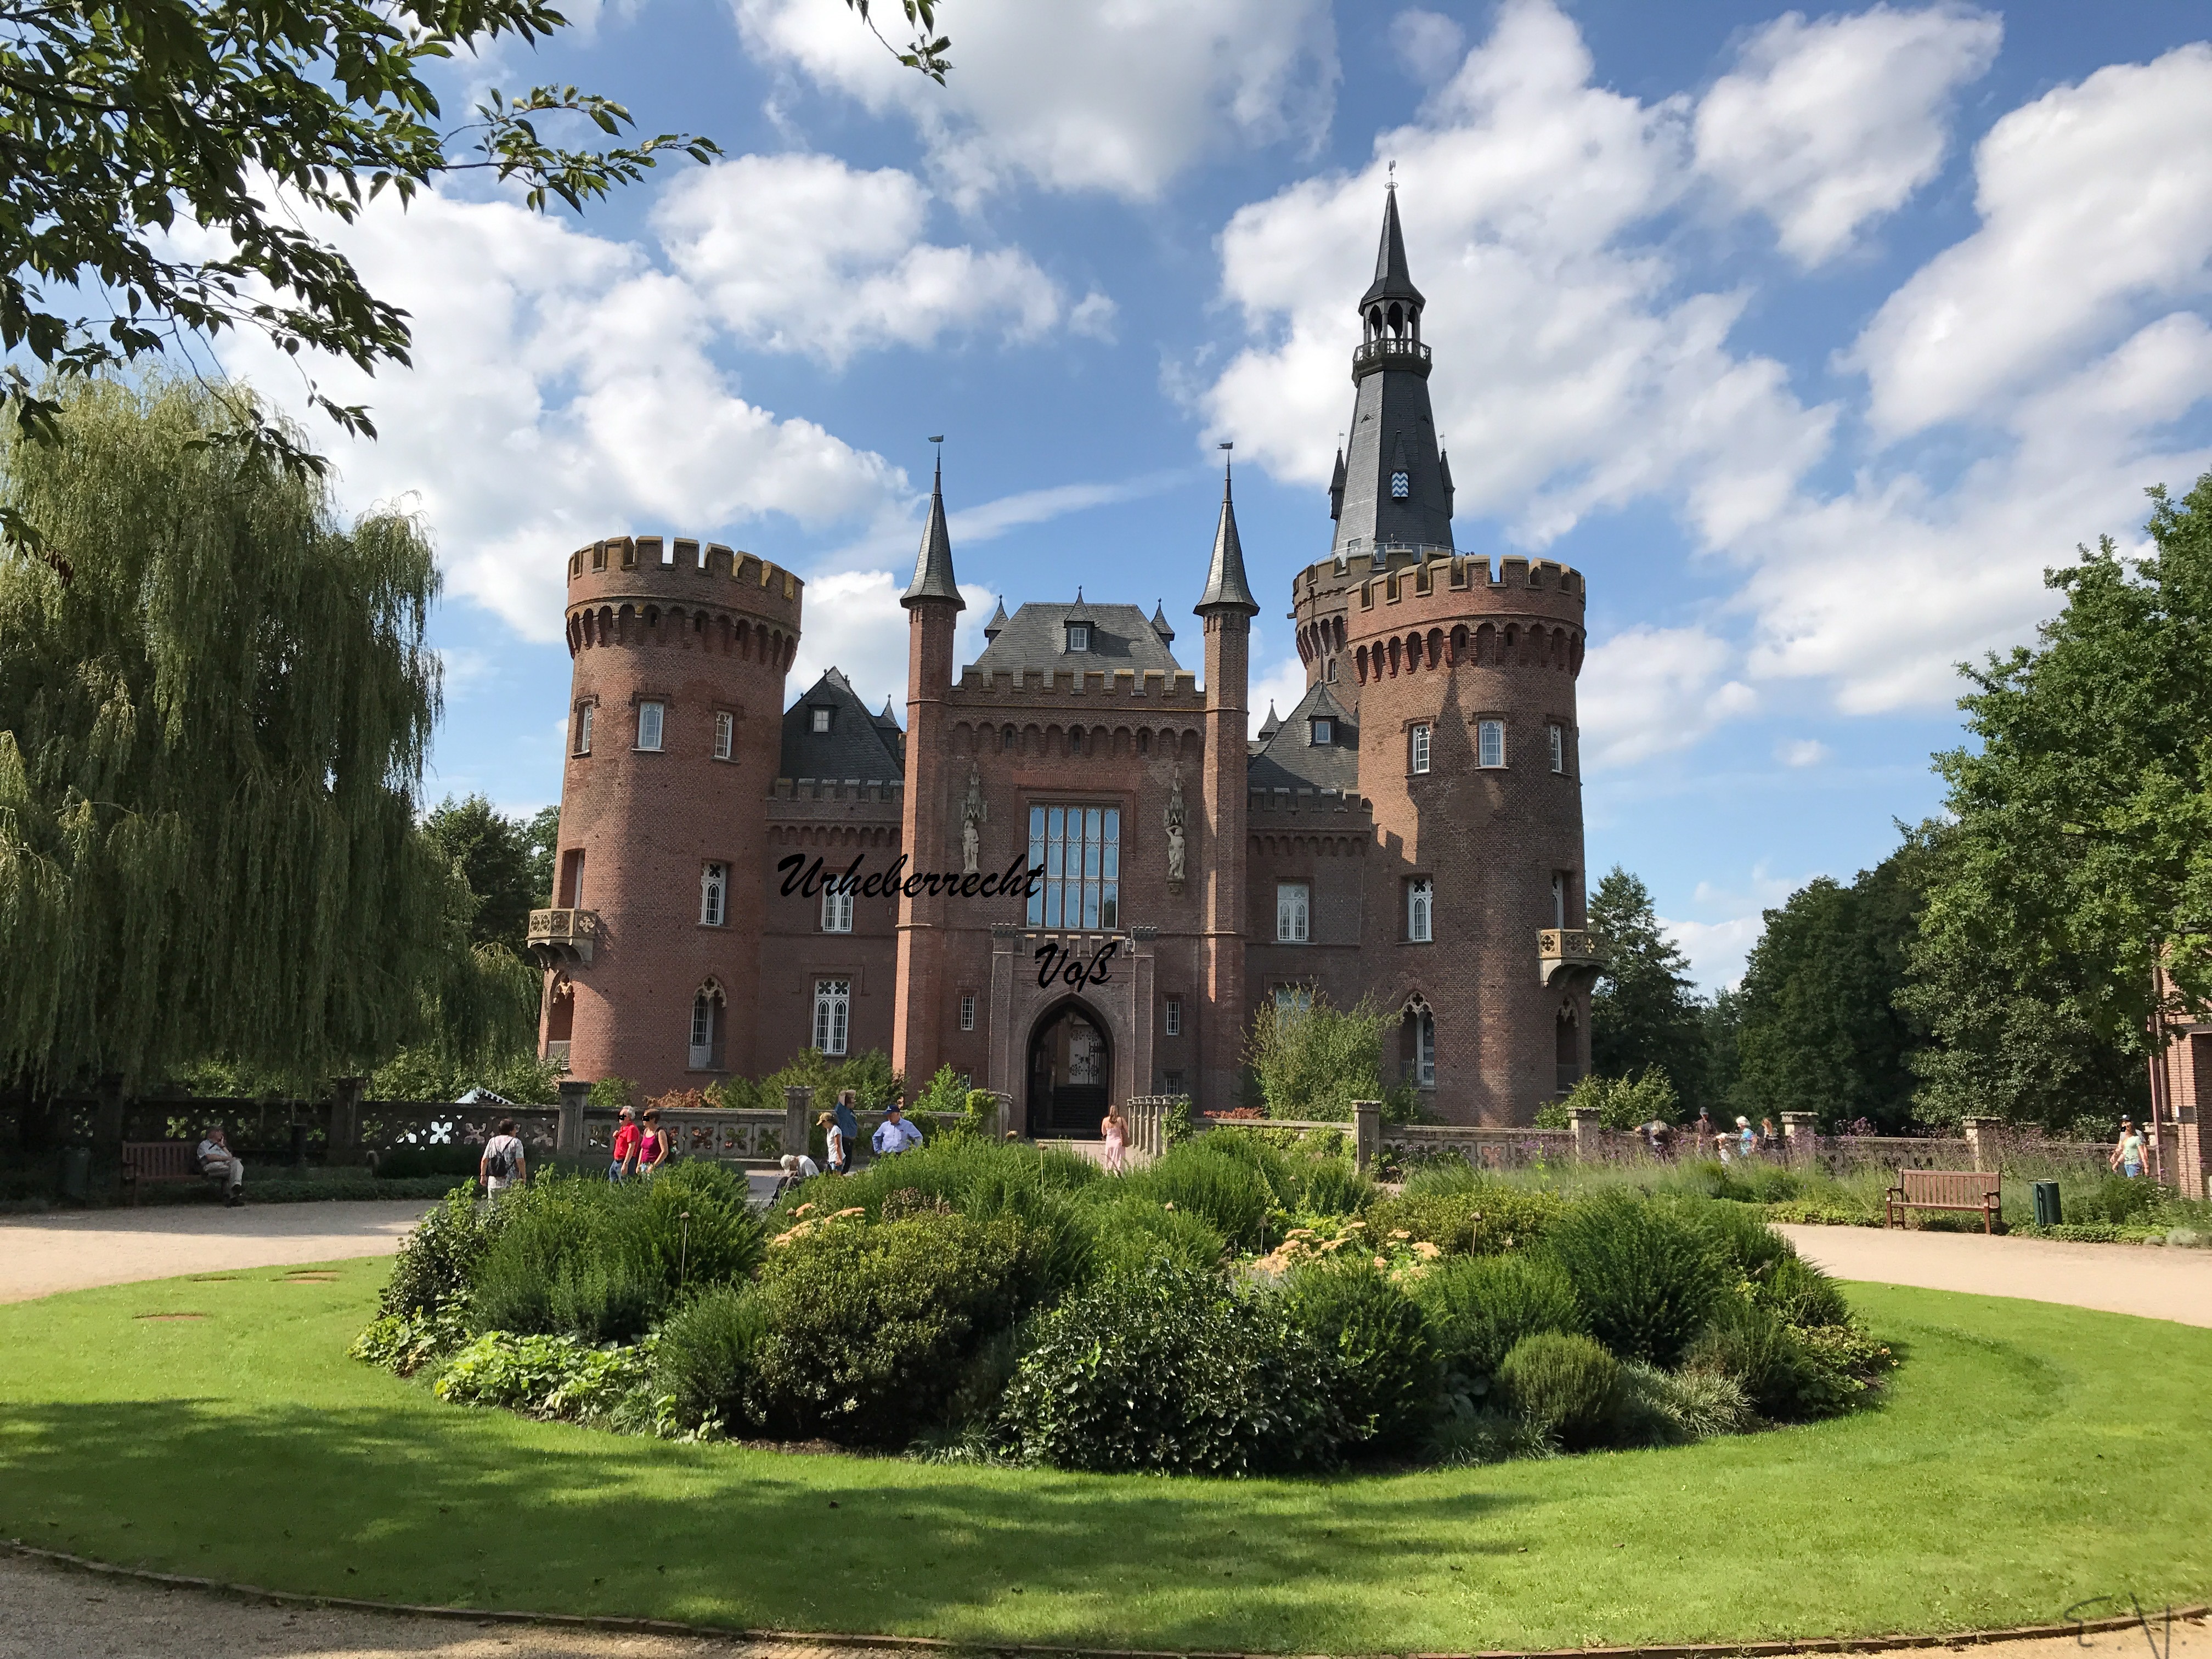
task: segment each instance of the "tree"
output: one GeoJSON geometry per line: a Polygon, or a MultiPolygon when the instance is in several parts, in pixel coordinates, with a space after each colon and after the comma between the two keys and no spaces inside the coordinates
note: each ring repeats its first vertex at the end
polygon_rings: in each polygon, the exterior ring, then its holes
{"type": "Polygon", "coordinates": [[[475,943],[501,945],[520,953],[526,945],[529,912],[538,902],[530,822],[502,817],[481,793],[457,802],[450,796],[424,820],[423,832],[442,857],[459,869],[477,903],[470,930],[475,943]]]}
{"type": "Polygon", "coordinates": [[[1907,952],[1917,930],[1919,898],[1912,872],[1926,844],[1926,833],[1915,831],[1904,848],[1846,887],[1824,876],[1798,890],[1780,908],[1765,912],[1765,931],[1751,951],[1738,993],[1736,1100],[1746,1109],[1815,1112],[1823,1132],[1832,1133],[1862,1117],[1893,1133],[1909,1122],[1914,1081],[1907,1057],[1925,1036],[1924,1027],[1894,1001],[1905,980],[1907,952]]]}
{"type": "Polygon", "coordinates": [[[2141,1073],[2162,1018],[2212,1005],[2212,473],[2178,502],[2154,488],[2148,527],[2154,550],[2140,562],[2120,558],[2108,538],[2045,580],[2067,598],[2059,616],[2039,629],[2039,643],[1961,670],[1976,689],[1960,701],[1975,744],[1937,757],[1954,818],[1932,860],[1910,1001],[1938,1040],[1922,1067],[1929,1108],[1948,1115],[1971,1110],[2062,1124],[2086,1113],[2112,1115],[2140,1099],[2141,1073]]]}
{"type": "Polygon", "coordinates": [[[559,829],[559,808],[550,805],[534,812],[522,830],[522,839],[527,852],[529,868],[529,888],[532,908],[547,908],[554,902],[554,884],[559,829]]]}
{"type": "Polygon", "coordinates": [[[228,414],[210,390],[190,383],[78,382],[64,392],[59,448],[0,428],[0,501],[37,517],[73,577],[17,551],[0,551],[0,1081],[49,1089],[114,1074],[129,1085],[204,1058],[296,1081],[368,1070],[409,1041],[437,1040],[459,1055],[510,1047],[534,1017],[537,975],[504,951],[471,945],[473,899],[416,826],[415,794],[441,696],[423,623],[438,584],[428,537],[413,519],[380,512],[342,527],[322,482],[208,439],[228,414]]]}
{"type": "MultiPolygon", "coordinates": [[[[514,40],[530,44],[567,26],[546,0],[0,0],[0,344],[8,355],[0,404],[32,434],[52,441],[60,405],[28,362],[69,380],[244,327],[259,331],[288,353],[331,353],[367,369],[410,360],[406,313],[374,297],[343,253],[302,227],[318,213],[349,222],[381,191],[401,200],[453,173],[478,169],[519,185],[532,209],[556,198],[574,209],[641,176],[670,151],[704,161],[720,152],[709,140],[677,132],[595,149],[560,148],[539,136],[542,123],[570,119],[617,137],[633,124],[623,105],[568,85],[487,95],[466,122],[447,127],[425,76],[430,66],[514,40]],[[180,250],[179,223],[216,233],[229,246],[213,258],[180,250]]],[[[241,398],[216,430],[297,471],[323,466],[304,444],[241,398]]],[[[933,37],[935,0],[902,0],[915,39],[900,60],[942,82],[948,40],[933,37]]],[[[309,386],[311,402],[348,429],[374,434],[367,410],[326,399],[309,386]]],[[[0,530],[35,543],[39,528],[13,503],[0,509],[0,530]]],[[[872,31],[868,0],[845,0],[872,31]]]]}
{"type": "MultiPolygon", "coordinates": [[[[1382,1082],[1383,1034],[1402,1018],[1365,998],[1350,1010],[1335,1007],[1316,986],[1304,990],[1279,1007],[1271,1001],[1255,1012],[1248,1040],[1246,1062],[1255,1077],[1268,1115],[1279,1118],[1350,1121],[1357,1099],[1387,1100],[1389,1094],[1382,1082]]],[[[1412,1097],[1401,1090],[1391,1116],[1411,1115],[1412,1097]]]]}
{"type": "Polygon", "coordinates": [[[1686,957],[1659,928],[1650,894],[1639,879],[1617,865],[1601,880],[1588,905],[1589,927],[1608,942],[1608,961],[1593,995],[1591,1021],[1592,1066],[1601,1076],[1621,1079],[1656,1066],[1690,1106],[1699,1105],[1706,1067],[1702,1005],[1689,985],[1686,957]]]}

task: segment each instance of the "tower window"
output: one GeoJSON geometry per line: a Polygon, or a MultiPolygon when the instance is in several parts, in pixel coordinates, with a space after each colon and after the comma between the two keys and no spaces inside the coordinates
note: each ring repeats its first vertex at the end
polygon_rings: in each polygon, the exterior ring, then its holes
{"type": "Polygon", "coordinates": [[[1165,1000],[1164,1010],[1164,1034],[1169,1037],[1180,1036],[1182,1031],[1182,1000],[1179,997],[1170,997],[1165,1000]]]}
{"type": "Polygon", "coordinates": [[[642,751],[658,751],[661,750],[664,722],[664,705],[659,702],[645,702],[639,704],[636,748],[642,751]]]}
{"type": "Polygon", "coordinates": [[[575,722],[575,735],[574,752],[579,756],[588,756],[591,752],[592,729],[595,706],[588,702],[579,705],[575,722]]]}
{"type": "Polygon", "coordinates": [[[720,1005],[718,993],[711,983],[696,994],[691,1013],[688,1060],[689,1068],[695,1070],[720,1069],[720,1005]]]}
{"type": "Polygon", "coordinates": [[[1486,768],[1501,768],[1505,764],[1504,722],[1499,720],[1482,720],[1478,722],[1478,765],[1486,768]]]}
{"type": "Polygon", "coordinates": [[[1393,499],[1401,500],[1409,499],[1410,491],[1410,479],[1408,471],[1396,471],[1390,475],[1390,495],[1393,499]]]}
{"type": "Polygon", "coordinates": [[[832,888],[823,892],[821,921],[823,932],[826,933],[849,933],[853,928],[854,896],[849,892],[832,888]]]}
{"type": "Polygon", "coordinates": [[[560,908],[580,908],[584,907],[584,891],[585,850],[573,848],[562,853],[557,902],[560,908]]]}
{"type": "Polygon", "coordinates": [[[1323,746],[1334,744],[1334,723],[1332,718],[1315,718],[1311,722],[1311,742],[1314,746],[1323,746]]]}
{"type": "Polygon", "coordinates": [[[1554,928],[1565,930],[1567,927],[1566,873],[1562,872],[1554,872],[1551,879],[1553,923],[1554,928]]]}
{"type": "Polygon", "coordinates": [[[1045,868],[1045,878],[1028,901],[1027,925],[1051,929],[1115,929],[1119,927],[1118,902],[1120,814],[1118,806],[1035,806],[1030,812],[1030,866],[1045,868]]]}
{"type": "Polygon", "coordinates": [[[1407,937],[1409,942],[1426,943],[1433,940],[1433,884],[1431,878],[1418,878],[1407,882],[1407,937]]]}
{"type": "Polygon", "coordinates": [[[1555,723],[1547,727],[1551,769],[1555,774],[1564,775],[1566,769],[1565,750],[1565,733],[1563,726],[1555,723]]]}
{"type": "Polygon", "coordinates": [[[976,997],[973,993],[962,994],[960,1000],[960,1021],[959,1029],[963,1031],[971,1031],[975,1029],[976,1017],[976,997]]]}
{"type": "Polygon", "coordinates": [[[1071,623],[1066,625],[1067,651],[1072,652],[1088,652],[1091,647],[1091,625],[1087,623],[1071,623]]]}
{"type": "Polygon", "coordinates": [[[700,921],[702,926],[720,927],[725,923],[727,866],[721,862],[708,862],[702,866],[700,921]]]}
{"type": "Polygon", "coordinates": [[[817,980],[815,986],[812,1046],[825,1055],[842,1056],[848,1048],[851,986],[849,979],[817,980]]]}
{"type": "Polygon", "coordinates": [[[1421,1088],[1434,1088],[1436,1082],[1436,1039],[1434,1015],[1426,1006],[1419,1006],[1409,1012],[1407,1022],[1412,1030],[1413,1052],[1412,1066],[1413,1080],[1421,1088]]]}
{"type": "Polygon", "coordinates": [[[1278,909],[1278,942],[1303,944],[1310,941],[1310,889],[1309,884],[1302,882],[1279,882],[1277,885],[1278,909]]]}
{"type": "Polygon", "coordinates": [[[1430,769],[1431,728],[1427,723],[1417,723],[1409,729],[1409,769],[1413,775],[1426,774],[1430,769]]]}
{"type": "Polygon", "coordinates": [[[1338,660],[1333,657],[1328,659],[1326,666],[1326,678],[1328,683],[1336,683],[1338,677],[1338,660]]]}
{"type": "Polygon", "coordinates": [[[714,757],[719,760],[727,760],[732,757],[734,732],[734,716],[730,711],[717,711],[714,716],[714,757]]]}
{"type": "Polygon", "coordinates": [[[831,729],[832,710],[826,707],[817,706],[811,709],[811,731],[816,734],[827,734],[831,729]]]}

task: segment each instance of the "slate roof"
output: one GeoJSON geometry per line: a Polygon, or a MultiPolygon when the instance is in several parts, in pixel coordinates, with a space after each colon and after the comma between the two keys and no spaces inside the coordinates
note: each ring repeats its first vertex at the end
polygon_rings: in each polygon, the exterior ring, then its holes
{"type": "Polygon", "coordinates": [[[1022,604],[991,640],[974,665],[981,672],[1048,672],[1057,670],[1178,672],[1182,669],[1139,606],[1085,601],[1069,601],[1022,604]],[[1073,653],[1066,650],[1066,623],[1071,616],[1091,623],[1091,649],[1073,653]]]}
{"type": "Polygon", "coordinates": [[[1425,299],[1410,277],[1394,186],[1386,194],[1385,212],[1378,249],[1374,280],[1359,301],[1361,310],[1379,301],[1394,299],[1410,301],[1416,307],[1425,306],[1425,299]]]}
{"type": "Polygon", "coordinates": [[[1274,731],[1263,738],[1248,764],[1248,787],[1253,789],[1312,789],[1358,793],[1358,728],[1322,682],[1317,682],[1274,731]],[[1317,715],[1335,721],[1334,741],[1320,746],[1311,743],[1310,720],[1317,715]]]}
{"type": "Polygon", "coordinates": [[[1257,615],[1261,608],[1251,593],[1246,574],[1234,513],[1230,477],[1224,468],[1224,494],[1206,584],[1194,611],[1202,616],[1212,606],[1241,609],[1248,615],[1257,615]]]}
{"type": "Polygon", "coordinates": [[[965,609],[956,581],[942,494],[940,455],[933,480],[932,499],[918,551],[913,580],[901,602],[905,607],[924,599],[949,599],[957,609],[965,609]]]}
{"type": "Polygon", "coordinates": [[[891,741],[896,732],[886,733],[839,670],[833,666],[783,715],[779,777],[891,782],[902,781],[903,769],[891,741]],[[830,731],[821,734],[812,731],[811,710],[826,705],[831,711],[830,731]]]}

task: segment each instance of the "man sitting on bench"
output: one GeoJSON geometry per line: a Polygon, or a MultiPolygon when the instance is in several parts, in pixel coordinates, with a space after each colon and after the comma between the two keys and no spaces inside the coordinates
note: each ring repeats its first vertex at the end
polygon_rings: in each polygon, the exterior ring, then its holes
{"type": "Polygon", "coordinates": [[[197,1158],[202,1174],[224,1186],[228,1206],[242,1205],[243,1163],[227,1147],[224,1130],[219,1124],[209,1126],[197,1149],[197,1158]]]}

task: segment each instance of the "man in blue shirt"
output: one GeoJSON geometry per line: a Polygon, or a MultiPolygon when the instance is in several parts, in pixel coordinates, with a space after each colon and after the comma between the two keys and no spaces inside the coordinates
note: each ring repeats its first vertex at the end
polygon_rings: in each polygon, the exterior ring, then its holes
{"type": "Polygon", "coordinates": [[[922,1144],[923,1137],[917,1127],[905,1119],[901,1104],[894,1099],[872,1139],[872,1149],[878,1156],[890,1156],[922,1144]]]}

